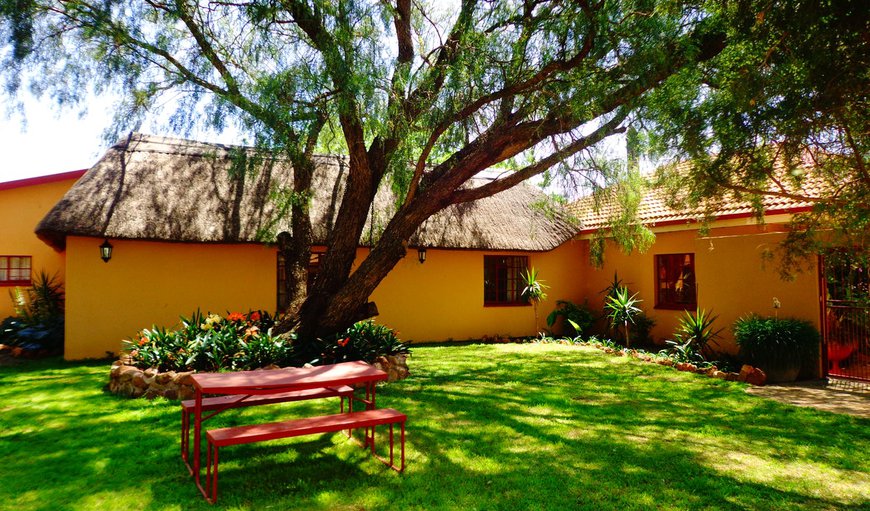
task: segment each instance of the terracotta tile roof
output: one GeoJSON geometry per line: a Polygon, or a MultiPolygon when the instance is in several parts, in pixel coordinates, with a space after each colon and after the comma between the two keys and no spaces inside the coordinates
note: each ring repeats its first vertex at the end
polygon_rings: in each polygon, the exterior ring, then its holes
{"type": "MultiPolygon", "coordinates": [[[[660,189],[649,189],[638,208],[637,218],[644,224],[650,227],[669,225],[699,223],[707,217],[719,220],[751,217],[755,210],[750,200],[730,194],[721,196],[716,200],[693,208],[675,209],[668,206],[667,191],[660,189]]],[[[619,211],[620,205],[611,197],[602,197],[596,212],[594,196],[589,195],[569,205],[568,209],[580,221],[582,233],[592,232],[608,225],[610,221],[619,211]]],[[[779,195],[764,195],[761,200],[766,215],[794,213],[809,210],[812,206],[814,201],[779,195]]],[[[808,175],[802,183],[800,189],[791,194],[810,198],[822,196],[825,186],[822,179],[808,175]]]]}

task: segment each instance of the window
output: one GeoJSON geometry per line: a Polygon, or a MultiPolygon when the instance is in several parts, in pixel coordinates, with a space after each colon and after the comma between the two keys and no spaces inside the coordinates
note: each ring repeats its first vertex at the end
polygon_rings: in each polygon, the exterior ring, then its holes
{"type": "Polygon", "coordinates": [[[528,305],[528,301],[522,296],[523,286],[522,274],[528,269],[528,256],[484,256],[484,305],[528,305]]]}
{"type": "MultiPolygon", "coordinates": [[[[289,303],[289,298],[286,292],[286,282],[287,278],[285,261],[283,255],[279,250],[277,256],[277,305],[279,311],[285,309],[289,303]]],[[[325,250],[312,248],[308,270],[307,285],[307,289],[310,289],[314,279],[320,268],[321,259],[325,254],[325,250]]]]}
{"type": "Polygon", "coordinates": [[[655,256],[656,274],[656,308],[665,309],[676,309],[680,310],[696,308],[697,304],[694,264],[694,254],[667,254],[655,256]]]}
{"type": "Polygon", "coordinates": [[[31,256],[0,256],[0,286],[27,286],[31,285],[31,256]]]}

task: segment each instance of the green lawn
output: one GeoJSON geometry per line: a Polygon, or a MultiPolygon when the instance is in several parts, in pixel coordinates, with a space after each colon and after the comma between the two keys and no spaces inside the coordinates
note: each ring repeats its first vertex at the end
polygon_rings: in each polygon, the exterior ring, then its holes
{"type": "MultiPolygon", "coordinates": [[[[745,394],[744,385],[699,376],[579,347],[507,344],[452,347],[416,347],[410,360],[411,378],[379,389],[378,406],[396,408],[408,414],[407,472],[400,475],[388,469],[339,433],[222,449],[219,504],[210,507],[200,496],[179,457],[179,407],[177,402],[122,399],[102,392],[109,371],[106,363],[70,364],[52,360],[0,368],[0,510],[167,509],[424,509],[870,509],[870,421],[785,405],[745,394]]],[[[210,427],[335,412],[335,400],[230,411],[206,424],[210,427]]]]}

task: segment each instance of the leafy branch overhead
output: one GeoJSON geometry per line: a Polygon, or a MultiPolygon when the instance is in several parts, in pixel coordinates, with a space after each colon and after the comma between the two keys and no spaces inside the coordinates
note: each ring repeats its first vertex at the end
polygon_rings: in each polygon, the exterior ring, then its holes
{"type": "MultiPolygon", "coordinates": [[[[90,91],[118,90],[124,99],[116,112],[114,134],[136,127],[145,117],[164,118],[172,131],[190,133],[195,127],[238,128],[266,153],[289,159],[295,172],[282,207],[292,220],[292,228],[281,244],[286,263],[290,301],[283,327],[296,329],[302,339],[335,333],[377,311],[366,299],[404,254],[409,238],[429,217],[447,207],[492,195],[554,169],[572,169],[596,182],[595,171],[581,166],[581,155],[632,125],[668,127],[683,111],[667,110],[668,98],[676,105],[710,87],[706,80],[732,64],[721,56],[743,51],[731,43],[753,39],[753,31],[732,23],[731,7],[712,2],[663,2],[640,0],[486,2],[463,0],[451,5],[403,0],[393,2],[304,0],[176,1],[0,0],[0,36],[13,47],[2,55],[2,76],[10,92],[24,84],[64,105],[77,104],[90,91]],[[348,171],[317,278],[306,290],[312,227],[306,203],[313,181],[315,153],[324,149],[345,152],[348,171]],[[355,262],[356,250],[376,193],[388,181],[401,199],[365,258],[355,262]],[[471,179],[495,165],[509,170],[490,180],[471,179]]],[[[648,241],[642,233],[633,233],[639,246],[648,241]]],[[[766,4],[740,6],[755,13],[766,4]]]]}

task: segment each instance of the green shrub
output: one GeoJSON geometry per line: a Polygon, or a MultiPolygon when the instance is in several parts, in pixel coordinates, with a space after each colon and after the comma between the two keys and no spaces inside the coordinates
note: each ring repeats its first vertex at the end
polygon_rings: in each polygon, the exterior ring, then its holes
{"type": "Polygon", "coordinates": [[[162,371],[189,371],[251,370],[271,364],[288,365],[294,362],[292,341],[270,335],[274,321],[268,313],[261,311],[253,311],[246,314],[232,313],[225,317],[215,314],[204,315],[199,310],[188,318],[181,317],[181,326],[177,331],[157,327],[142,330],[134,339],[125,342],[125,352],[130,358],[133,365],[142,368],[155,367],[162,371]]]}
{"type": "Polygon", "coordinates": [[[579,305],[567,300],[557,300],[555,309],[546,318],[548,328],[552,328],[559,317],[563,318],[563,333],[572,337],[581,337],[585,335],[596,319],[595,315],[587,304],[579,305]]]}
{"type": "Polygon", "coordinates": [[[40,272],[30,288],[15,287],[10,292],[16,315],[4,319],[0,326],[0,343],[31,349],[43,349],[53,352],[62,352],[64,340],[64,294],[62,286],[56,275],[50,276],[44,272],[40,272]]]}
{"type": "Polygon", "coordinates": [[[326,343],[323,352],[323,363],[333,363],[347,361],[362,360],[372,364],[379,356],[386,356],[403,354],[407,355],[410,351],[407,345],[399,340],[395,332],[387,326],[380,325],[371,320],[359,322],[351,326],[346,332],[330,342],[326,343]]]}
{"type": "Polygon", "coordinates": [[[804,363],[818,359],[819,333],[811,323],[803,320],[788,318],[783,319],[773,318],[762,318],[758,314],[736,320],[734,327],[735,339],[741,354],[747,363],[765,369],[783,369],[791,367],[801,367],[804,363]]]}
{"type": "Polygon", "coordinates": [[[703,362],[713,355],[712,345],[718,344],[716,340],[723,329],[713,330],[712,325],[719,316],[714,316],[702,309],[697,308],[695,313],[687,311],[680,319],[673,340],[665,341],[669,348],[665,352],[677,361],[682,362],[703,362]]]}
{"type": "Polygon", "coordinates": [[[154,367],[161,371],[191,371],[251,370],[273,364],[284,367],[358,360],[372,363],[381,355],[409,354],[408,346],[400,341],[392,330],[385,326],[366,321],[355,324],[342,335],[327,341],[321,340],[306,345],[304,351],[295,344],[296,340],[292,334],[286,337],[272,335],[271,331],[275,321],[267,312],[253,311],[246,314],[232,313],[223,317],[217,314],[203,314],[198,311],[189,317],[182,317],[180,327],[176,330],[155,327],[141,330],[133,339],[126,341],[124,350],[132,365],[142,368],[154,367]]]}

